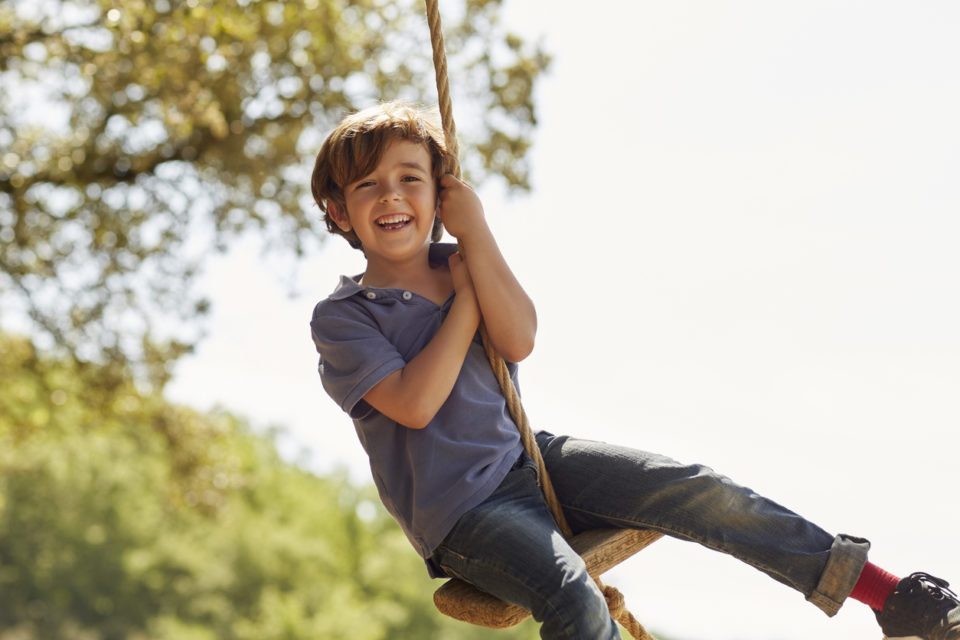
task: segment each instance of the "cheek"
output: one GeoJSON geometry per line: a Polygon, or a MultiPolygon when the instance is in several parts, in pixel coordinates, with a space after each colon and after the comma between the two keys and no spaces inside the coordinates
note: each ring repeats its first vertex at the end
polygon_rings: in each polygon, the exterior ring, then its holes
{"type": "Polygon", "coordinates": [[[353,194],[348,198],[346,200],[346,211],[353,212],[359,212],[368,206],[367,202],[369,199],[366,192],[361,192],[353,194]]]}

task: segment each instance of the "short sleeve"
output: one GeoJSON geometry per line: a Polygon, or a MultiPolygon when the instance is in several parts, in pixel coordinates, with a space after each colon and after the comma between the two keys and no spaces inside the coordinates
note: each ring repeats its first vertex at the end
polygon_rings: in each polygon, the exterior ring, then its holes
{"type": "Polygon", "coordinates": [[[362,306],[347,300],[324,300],[315,307],[310,325],[312,337],[320,357],[318,367],[324,389],[351,418],[362,418],[374,409],[361,398],[388,375],[404,367],[407,363],[396,348],[382,333],[376,322],[362,306]]]}

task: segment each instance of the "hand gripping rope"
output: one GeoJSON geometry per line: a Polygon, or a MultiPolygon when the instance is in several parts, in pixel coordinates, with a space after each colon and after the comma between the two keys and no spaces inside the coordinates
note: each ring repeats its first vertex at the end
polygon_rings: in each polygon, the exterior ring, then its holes
{"type": "MultiPolygon", "coordinates": [[[[604,585],[599,577],[601,573],[621,562],[660,537],[660,533],[641,530],[606,530],[588,531],[574,537],[558,500],[516,389],[511,379],[505,362],[492,346],[485,328],[481,322],[480,332],[486,354],[504,395],[510,413],[520,433],[524,449],[536,463],[539,481],[546,502],[564,536],[585,561],[589,572],[603,593],[612,616],[637,640],[655,640],[624,606],[623,596],[616,588],[604,585]]],[[[459,580],[450,580],[438,589],[434,596],[435,605],[442,613],[466,622],[492,628],[502,628],[515,625],[530,615],[528,611],[495,598],[459,580]]],[[[460,178],[459,151],[450,95],[445,49],[437,0],[425,0],[427,18],[430,30],[440,111],[447,149],[453,161],[452,174],[460,178]]]]}

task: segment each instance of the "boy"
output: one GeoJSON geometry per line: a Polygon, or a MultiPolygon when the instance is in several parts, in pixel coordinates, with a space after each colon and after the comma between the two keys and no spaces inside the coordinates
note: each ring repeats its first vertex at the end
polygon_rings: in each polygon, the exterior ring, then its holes
{"type": "MultiPolygon", "coordinates": [[[[503,356],[516,383],[517,365],[532,351],[537,324],[534,306],[504,259],[486,223],[481,202],[469,186],[445,172],[447,164],[442,132],[420,111],[399,103],[386,103],[346,118],[321,146],[313,173],[312,190],[329,229],[363,251],[368,265],[361,276],[343,277],[334,293],[315,307],[311,324],[323,387],[353,420],[384,504],[424,559],[431,576],[455,576],[532,611],[544,638],[595,640],[620,637],[602,595],[559,533],[537,487],[535,467],[524,451],[476,332],[482,318],[494,348],[503,356]],[[442,233],[440,221],[465,250],[437,243],[442,233]]],[[[573,532],[604,527],[649,528],[730,554],[797,590],[828,615],[834,615],[848,596],[872,606],[887,637],[960,640],[960,602],[944,581],[919,572],[901,580],[867,561],[868,541],[847,535],[832,535],[794,513],[702,465],[684,465],[656,454],[540,432],[536,439],[573,532]]]]}

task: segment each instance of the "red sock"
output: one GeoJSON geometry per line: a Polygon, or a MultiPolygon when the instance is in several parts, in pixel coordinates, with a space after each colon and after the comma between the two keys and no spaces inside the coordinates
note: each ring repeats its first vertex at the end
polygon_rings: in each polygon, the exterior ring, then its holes
{"type": "Polygon", "coordinates": [[[900,579],[894,575],[867,561],[858,580],[851,593],[850,597],[866,604],[873,609],[878,611],[882,609],[886,600],[894,591],[900,579]]]}

